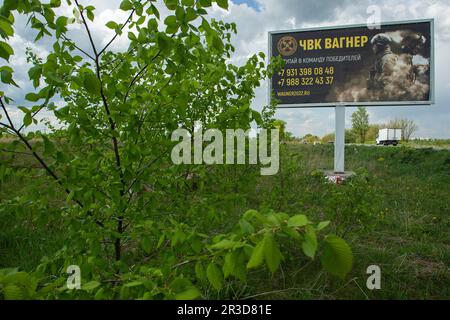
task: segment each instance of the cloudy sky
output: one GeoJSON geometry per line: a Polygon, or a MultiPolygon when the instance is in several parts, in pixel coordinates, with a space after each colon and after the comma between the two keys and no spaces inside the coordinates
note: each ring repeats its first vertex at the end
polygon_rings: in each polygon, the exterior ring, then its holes
{"type": "MultiPolygon", "coordinates": [[[[209,11],[211,16],[229,22],[237,22],[238,32],[234,39],[236,51],[232,59],[234,63],[241,64],[248,57],[260,51],[267,52],[267,31],[297,28],[367,23],[373,13],[367,11],[374,5],[378,6],[382,21],[392,21],[429,18],[435,18],[436,70],[436,104],[431,106],[368,107],[371,123],[384,123],[395,117],[403,117],[415,120],[419,127],[416,137],[442,138],[450,138],[450,57],[450,0],[339,0],[233,0],[227,12],[214,5],[209,11]]],[[[26,73],[29,67],[26,62],[25,48],[30,47],[41,56],[45,56],[50,50],[52,43],[48,40],[32,43],[35,35],[25,27],[26,18],[16,15],[15,36],[10,42],[16,53],[10,63],[16,71],[15,78],[21,87],[20,91],[0,88],[15,99],[16,105],[23,105],[23,93],[31,91],[32,87],[26,73]]],[[[290,109],[278,110],[276,117],[287,121],[287,129],[298,137],[310,133],[321,136],[334,130],[334,108],[309,108],[307,109],[290,109]]],[[[113,31],[103,26],[110,20],[125,21],[128,14],[118,9],[121,0],[79,0],[82,4],[95,6],[96,19],[91,25],[98,43],[106,44],[113,35],[113,31]]],[[[259,111],[267,103],[267,84],[257,89],[253,107],[259,111]]],[[[81,26],[77,25],[71,32],[71,37],[77,41],[86,41],[81,26]]],[[[120,50],[127,47],[127,37],[123,37],[114,44],[113,50],[120,50]]],[[[15,119],[21,119],[22,113],[12,105],[9,110],[15,119]]],[[[350,115],[355,108],[346,108],[346,127],[351,127],[350,115]]],[[[70,15],[70,9],[66,7],[58,10],[65,15],[70,15]]],[[[43,115],[52,120],[50,114],[43,115]]]]}

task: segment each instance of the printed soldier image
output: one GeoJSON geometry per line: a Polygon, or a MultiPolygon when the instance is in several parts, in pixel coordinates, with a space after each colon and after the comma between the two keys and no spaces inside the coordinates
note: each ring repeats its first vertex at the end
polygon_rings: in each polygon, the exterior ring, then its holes
{"type": "Polygon", "coordinates": [[[383,90],[387,84],[392,83],[392,76],[396,65],[398,61],[398,56],[391,51],[391,47],[392,39],[388,35],[384,34],[377,34],[372,38],[371,43],[374,52],[376,56],[376,60],[374,66],[371,68],[367,88],[370,89],[376,89],[383,90]]]}
{"type": "MultiPolygon", "coordinates": [[[[366,74],[356,75],[345,84],[336,86],[327,98],[331,100],[356,102],[363,101],[425,101],[429,99],[430,89],[430,68],[429,53],[426,49],[427,38],[419,32],[415,32],[407,29],[408,30],[401,30],[377,33],[372,36],[370,41],[372,57],[370,65],[366,74]]],[[[362,67],[360,72],[364,73],[364,67],[362,67]]]]}
{"type": "Polygon", "coordinates": [[[418,55],[422,49],[426,42],[426,38],[422,35],[411,33],[412,34],[405,35],[401,43],[401,49],[403,53],[401,56],[405,63],[411,67],[410,79],[413,83],[416,81],[424,82],[428,82],[426,75],[429,68],[428,64],[414,64],[414,57],[418,55]]]}
{"type": "Polygon", "coordinates": [[[371,40],[372,49],[375,55],[375,61],[369,72],[369,77],[367,81],[367,95],[378,100],[408,100],[425,99],[429,90],[428,79],[429,63],[424,58],[420,59],[420,53],[426,41],[425,36],[409,31],[403,31],[395,33],[380,33],[373,36],[371,40]],[[398,53],[392,52],[392,47],[396,47],[398,53]],[[422,63],[416,62],[416,57],[418,61],[422,60],[422,63]]]}

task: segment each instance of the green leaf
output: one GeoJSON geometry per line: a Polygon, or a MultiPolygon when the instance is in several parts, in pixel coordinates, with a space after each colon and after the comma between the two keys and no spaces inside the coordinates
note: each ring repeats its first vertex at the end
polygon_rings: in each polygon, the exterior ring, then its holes
{"type": "Polygon", "coordinates": [[[252,113],[252,117],[255,121],[257,125],[261,125],[263,122],[261,114],[257,111],[253,110],[251,111],[252,113]]]}
{"type": "Polygon", "coordinates": [[[100,283],[96,281],[91,281],[87,283],[82,285],[82,289],[86,291],[91,291],[100,286],[100,283]]]}
{"type": "Polygon", "coordinates": [[[14,35],[14,31],[12,27],[10,22],[2,17],[0,17],[0,35],[5,38],[14,35]]]}
{"type": "Polygon", "coordinates": [[[248,269],[255,268],[259,266],[263,263],[264,259],[264,252],[265,238],[259,242],[253,250],[252,254],[249,261],[248,262],[247,267],[248,269]]]}
{"type": "Polygon", "coordinates": [[[199,2],[202,7],[210,7],[212,5],[212,1],[210,0],[200,0],[199,2]]]}
{"type": "Polygon", "coordinates": [[[231,273],[232,275],[235,268],[236,262],[236,256],[235,252],[230,252],[226,254],[224,258],[224,264],[222,269],[224,276],[225,280],[231,273]]]}
{"type": "Polygon", "coordinates": [[[191,8],[188,8],[186,12],[185,19],[186,22],[189,22],[195,20],[198,16],[195,10],[191,8]]]}
{"type": "Polygon", "coordinates": [[[211,246],[212,249],[224,249],[226,250],[234,248],[242,245],[240,242],[234,241],[228,239],[224,239],[219,242],[211,246]]]}
{"type": "Polygon", "coordinates": [[[91,21],[93,21],[95,17],[93,12],[92,10],[88,10],[86,11],[88,19],[91,21]]]}
{"type": "Polygon", "coordinates": [[[29,93],[25,95],[25,99],[29,101],[34,102],[38,101],[40,98],[41,97],[37,94],[33,93],[29,93]]]}
{"type": "Polygon", "coordinates": [[[50,2],[50,6],[53,8],[57,8],[61,6],[61,0],[51,0],[50,2]]]}
{"type": "Polygon", "coordinates": [[[49,139],[46,135],[42,135],[43,140],[44,144],[44,154],[46,155],[50,155],[54,153],[55,151],[55,147],[53,143],[49,139]]]}
{"type": "Polygon", "coordinates": [[[3,292],[5,300],[19,300],[24,299],[24,289],[14,284],[9,284],[3,288],[3,292]]]}
{"type": "Polygon", "coordinates": [[[206,271],[207,277],[212,286],[217,290],[221,289],[223,285],[223,276],[221,271],[215,264],[211,262],[208,266],[206,271]]]}
{"type": "Polygon", "coordinates": [[[72,190],[68,195],[66,198],[66,202],[69,202],[67,203],[71,202],[75,194],[76,193],[72,190]]]}
{"type": "Polygon", "coordinates": [[[159,239],[157,244],[156,248],[159,249],[163,243],[165,239],[165,235],[163,234],[162,234],[159,239]]]}
{"type": "Polygon", "coordinates": [[[125,287],[135,287],[143,285],[145,283],[142,281],[141,281],[138,280],[134,281],[124,284],[125,287]]]}
{"type": "Polygon", "coordinates": [[[247,274],[246,263],[246,258],[247,256],[244,249],[242,249],[233,252],[233,256],[232,260],[233,264],[232,275],[241,280],[242,281],[246,281],[247,274]]]}
{"type": "Polygon", "coordinates": [[[164,0],[164,2],[166,6],[169,10],[175,10],[178,4],[178,0],[164,0]]]}
{"type": "Polygon", "coordinates": [[[9,61],[9,57],[14,54],[14,52],[12,48],[6,42],[0,41],[0,57],[8,61],[9,61]]]}
{"type": "Polygon", "coordinates": [[[194,0],[181,0],[181,3],[186,6],[193,6],[195,2],[194,0]]]}
{"type": "Polygon", "coordinates": [[[317,241],[316,233],[313,227],[309,225],[307,225],[303,243],[302,244],[302,249],[305,255],[313,259],[314,259],[317,249],[318,244],[317,241]]]}
{"type": "Polygon", "coordinates": [[[131,1],[127,0],[123,0],[125,1],[122,1],[120,5],[120,9],[124,11],[128,11],[133,9],[133,5],[131,1]]]}
{"type": "Polygon", "coordinates": [[[31,113],[27,112],[29,113],[26,113],[23,119],[23,123],[27,128],[30,124],[31,126],[32,120],[31,113]]]}
{"type": "Polygon", "coordinates": [[[7,66],[3,66],[1,67],[0,68],[0,76],[1,82],[8,84],[11,84],[17,87],[19,87],[18,86],[12,78],[13,70],[11,67],[7,66]]]}
{"type": "Polygon", "coordinates": [[[260,218],[259,217],[261,216],[259,212],[253,209],[249,209],[251,210],[248,210],[244,213],[243,218],[244,219],[248,221],[252,219],[254,217],[260,218]]]}
{"type": "Polygon", "coordinates": [[[165,24],[170,27],[173,27],[177,25],[177,20],[176,16],[172,15],[171,15],[167,17],[166,17],[164,21],[165,24]]]}
{"type": "Polygon", "coordinates": [[[109,21],[106,25],[109,29],[113,29],[113,30],[117,29],[118,25],[117,23],[113,21],[109,21]]]}
{"type": "Polygon", "coordinates": [[[224,47],[223,41],[222,40],[219,36],[215,35],[212,38],[212,47],[219,51],[222,51],[224,47]]]}
{"type": "Polygon", "coordinates": [[[281,224],[281,222],[279,218],[274,214],[269,214],[265,216],[267,217],[266,218],[267,222],[270,226],[275,226],[279,227],[281,224]]]}
{"type": "Polygon", "coordinates": [[[56,36],[59,37],[61,33],[68,31],[66,27],[68,22],[68,18],[63,16],[61,16],[57,18],[56,23],[56,36]]]}
{"type": "Polygon", "coordinates": [[[308,220],[306,216],[301,214],[300,215],[296,215],[292,217],[288,220],[288,226],[291,227],[299,227],[304,226],[308,224],[308,220]]]}
{"type": "Polygon", "coordinates": [[[176,16],[172,15],[168,16],[164,21],[164,23],[167,25],[166,32],[170,34],[176,33],[178,29],[179,25],[178,25],[176,16]]]}
{"type": "Polygon", "coordinates": [[[197,278],[202,281],[204,280],[206,276],[204,268],[201,262],[197,262],[195,266],[195,273],[197,278]]]}
{"type": "Polygon", "coordinates": [[[105,292],[104,288],[100,288],[95,294],[94,299],[97,300],[103,300],[107,298],[105,294],[105,292]]]}
{"type": "Polygon", "coordinates": [[[242,219],[239,221],[239,225],[241,229],[242,233],[246,234],[250,234],[254,232],[254,228],[251,223],[250,223],[246,220],[242,219]]]}
{"type": "Polygon", "coordinates": [[[17,9],[20,2],[16,0],[4,0],[3,7],[2,9],[11,10],[15,10],[17,9]]]}
{"type": "Polygon", "coordinates": [[[152,12],[154,16],[158,19],[160,19],[160,14],[157,8],[152,4],[150,8],[151,8],[151,14],[152,12]]]}
{"type": "Polygon", "coordinates": [[[270,233],[266,233],[264,241],[265,241],[264,248],[264,256],[266,263],[266,264],[271,272],[274,273],[278,268],[281,261],[282,256],[279,247],[272,234],[270,233]]]}
{"type": "Polygon", "coordinates": [[[197,298],[201,296],[201,294],[199,290],[197,288],[193,287],[175,295],[175,299],[178,300],[192,300],[197,298]]]}
{"type": "Polygon", "coordinates": [[[147,255],[148,254],[151,252],[151,242],[149,238],[147,237],[143,237],[140,244],[141,244],[141,247],[147,255]]]}
{"type": "Polygon", "coordinates": [[[317,227],[317,231],[319,231],[325,228],[326,227],[330,224],[330,221],[322,221],[324,222],[320,222],[317,227]]]}
{"type": "Polygon", "coordinates": [[[42,74],[42,67],[39,65],[32,67],[28,72],[28,73],[30,80],[33,80],[33,84],[35,88],[39,86],[39,81],[42,74]]]}
{"type": "Polygon", "coordinates": [[[228,0],[216,0],[217,3],[219,7],[220,7],[224,9],[228,10],[228,0]]]}
{"type": "Polygon", "coordinates": [[[321,259],[322,266],[330,273],[339,277],[343,279],[350,272],[352,268],[353,262],[353,255],[351,249],[347,243],[339,237],[334,235],[328,235],[324,241],[324,250],[321,259]]]}
{"type": "Polygon", "coordinates": [[[137,41],[138,40],[136,36],[133,32],[128,32],[128,38],[133,41],[137,41]]]}
{"type": "Polygon", "coordinates": [[[89,93],[98,95],[100,92],[100,86],[101,86],[100,82],[97,77],[94,73],[89,72],[84,75],[84,83],[83,81],[84,87],[89,93]]]}
{"type": "Polygon", "coordinates": [[[167,53],[171,48],[171,42],[169,37],[162,33],[159,33],[158,36],[158,45],[162,52],[167,53]]]}
{"type": "Polygon", "coordinates": [[[184,20],[185,14],[186,14],[182,6],[176,8],[175,15],[178,21],[180,21],[180,22],[184,20]]]}

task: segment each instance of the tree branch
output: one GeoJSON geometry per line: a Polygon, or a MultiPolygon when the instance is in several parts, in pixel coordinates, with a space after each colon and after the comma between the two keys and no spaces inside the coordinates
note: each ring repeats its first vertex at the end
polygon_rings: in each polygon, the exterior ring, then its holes
{"type": "MultiPolygon", "coordinates": [[[[145,65],[132,79],[130,83],[126,93],[124,97],[124,103],[126,103],[126,101],[132,88],[132,87],[136,81],[137,81],[139,76],[148,68],[149,64],[145,64],[145,65]]],[[[156,57],[160,54],[160,50],[157,55],[154,57],[156,57]]]]}
{"type": "Polygon", "coordinates": [[[13,131],[13,128],[10,126],[2,122],[0,122],[0,126],[1,125],[12,131],[13,131]]]}
{"type": "MultiPolygon", "coordinates": [[[[101,74],[99,59],[99,54],[98,54],[90,31],[86,20],[79,4],[77,0],[75,0],[76,5],[80,10],[80,14],[91,44],[93,50],[95,55],[95,59],[96,71],[97,77],[100,83],[100,93],[104,108],[107,115],[111,131],[116,131],[116,124],[112,118],[111,114],[106,97],[103,90],[103,84],[101,74]]],[[[114,150],[115,160],[117,169],[119,172],[120,179],[122,186],[120,192],[121,199],[124,195],[125,187],[125,183],[122,169],[120,156],[118,148],[118,143],[117,139],[115,135],[113,135],[112,139],[114,150]]],[[[116,261],[121,261],[121,239],[117,238],[114,245],[115,251],[115,257],[116,261]]],[[[123,216],[119,216],[117,224],[117,231],[119,234],[123,233],[123,216]]]]}
{"type": "MultiPolygon", "coordinates": [[[[66,187],[64,185],[56,174],[56,173],[52,171],[42,158],[38,155],[25,137],[15,128],[13,123],[5,106],[2,99],[0,97],[0,104],[5,113],[7,118],[9,122],[9,126],[1,123],[12,130],[31,152],[31,153],[53,179],[64,189],[68,195],[72,192],[66,187]]],[[[73,200],[83,209],[83,204],[77,199],[73,200]]],[[[95,223],[103,227],[103,223],[95,219],[95,223]]],[[[89,216],[93,216],[89,211],[88,214],[89,216]]]]}
{"type": "Polygon", "coordinates": [[[19,151],[11,150],[0,148],[0,151],[5,152],[17,154],[32,156],[32,154],[27,152],[23,152],[19,151]]]}
{"type": "MultiPolygon", "coordinates": [[[[49,98],[45,99],[47,100],[31,115],[32,120],[41,110],[43,110],[48,103],[49,102],[49,98]]],[[[25,126],[24,122],[19,129],[16,129],[20,132],[25,126]]]]}
{"type": "MultiPolygon", "coordinates": [[[[93,39],[82,10],[81,10],[79,5],[78,0],[74,0],[80,10],[80,14],[85,28],[89,38],[91,45],[95,55],[95,61],[97,77],[100,82],[100,93],[105,110],[108,117],[109,124],[112,131],[116,131],[116,125],[112,118],[111,114],[106,97],[103,90],[103,85],[101,76],[100,72],[99,55],[97,52],[93,39]]],[[[119,173],[123,187],[121,191],[121,197],[124,193],[124,189],[123,172],[122,172],[120,156],[118,149],[118,143],[117,139],[114,135],[112,138],[114,150],[116,165],[119,171],[119,173]]]]}
{"type": "Polygon", "coordinates": [[[72,40],[68,38],[63,34],[62,33],[62,37],[65,38],[63,39],[69,42],[77,49],[88,57],[94,61],[95,61],[95,58],[91,55],[76,45],[72,40]]]}
{"type": "MultiPolygon", "coordinates": [[[[135,84],[141,75],[147,68],[161,53],[161,49],[159,49],[157,53],[150,61],[151,62],[146,63],[144,67],[135,75],[130,83],[130,84],[124,98],[124,103],[126,103],[126,101],[131,90],[133,85],[135,84]]],[[[176,33],[172,34],[170,38],[172,39],[175,35],[175,34],[176,33]]]]}
{"type": "MultiPolygon", "coordinates": [[[[98,54],[98,56],[102,55],[103,52],[109,47],[119,34],[119,33],[116,32],[116,34],[114,36],[107,44],[98,54]]],[[[135,9],[133,9],[130,14],[128,18],[124,24],[122,26],[120,30],[122,31],[126,25],[130,22],[135,11],[135,9]]]]}
{"type": "Polygon", "coordinates": [[[97,62],[98,58],[98,56],[96,48],[90,31],[88,27],[87,22],[85,18],[83,13],[82,6],[79,5],[78,0],[75,0],[76,5],[80,12],[81,17],[83,22],[83,24],[87,32],[92,48],[94,52],[95,58],[94,60],[97,62]]]}

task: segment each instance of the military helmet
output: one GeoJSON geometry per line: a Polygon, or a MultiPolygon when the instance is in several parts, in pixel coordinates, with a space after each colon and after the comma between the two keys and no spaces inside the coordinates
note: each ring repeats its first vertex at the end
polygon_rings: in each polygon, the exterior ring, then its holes
{"type": "Polygon", "coordinates": [[[411,33],[404,37],[401,42],[401,47],[403,51],[407,52],[417,50],[421,47],[426,43],[426,38],[422,35],[414,33],[411,33]]]}
{"type": "Polygon", "coordinates": [[[382,33],[378,34],[376,34],[376,35],[372,37],[371,42],[372,45],[377,45],[384,46],[388,45],[392,42],[392,38],[389,35],[382,33]]]}

